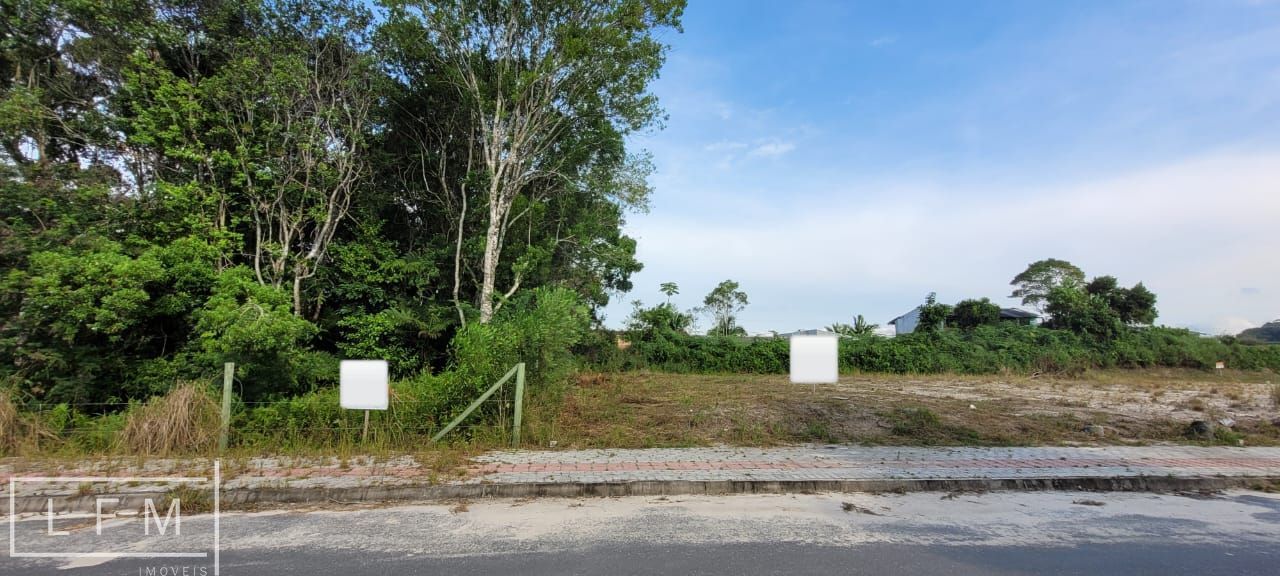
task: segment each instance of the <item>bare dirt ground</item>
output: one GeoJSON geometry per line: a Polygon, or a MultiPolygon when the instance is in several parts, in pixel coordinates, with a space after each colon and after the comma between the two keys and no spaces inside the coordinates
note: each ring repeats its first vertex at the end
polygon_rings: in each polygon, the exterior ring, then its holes
{"type": "Polygon", "coordinates": [[[644,372],[582,375],[553,418],[545,418],[547,437],[562,438],[560,444],[576,447],[646,447],[720,444],[741,445],[772,445],[799,442],[851,442],[877,444],[950,445],[1121,444],[1165,442],[1260,445],[1280,444],[1280,416],[1275,389],[1280,380],[1275,374],[1230,372],[1216,373],[1177,370],[1095,371],[1076,377],[1013,375],[844,375],[836,385],[791,385],[785,375],[686,375],[644,372]],[[1188,438],[1185,428],[1196,419],[1213,422],[1218,431],[1211,438],[1188,438]],[[1230,427],[1216,423],[1229,418],[1230,427]]]}
{"type": "Polygon", "coordinates": [[[1074,379],[1049,376],[985,377],[981,376],[912,378],[908,377],[854,377],[842,380],[837,386],[844,389],[875,390],[921,396],[976,401],[1020,401],[1026,404],[1027,413],[1083,415],[1087,412],[1103,413],[1123,418],[1144,419],[1170,418],[1180,420],[1229,417],[1246,421],[1280,416],[1272,397],[1274,386],[1271,375],[1250,373],[1208,374],[1200,372],[1166,370],[1162,371],[1116,371],[1094,372],[1074,379]]]}

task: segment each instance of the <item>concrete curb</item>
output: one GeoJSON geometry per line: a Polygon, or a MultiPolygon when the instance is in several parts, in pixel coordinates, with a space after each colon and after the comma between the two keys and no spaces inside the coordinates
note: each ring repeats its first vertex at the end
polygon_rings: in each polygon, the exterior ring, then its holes
{"type": "MultiPolygon", "coordinates": [[[[1280,483],[1280,476],[1239,477],[1167,476],[1117,476],[1111,477],[899,479],[803,480],[668,480],[605,482],[492,483],[435,485],[419,484],[338,488],[310,487],[266,487],[223,490],[220,504],[225,511],[272,504],[321,503],[349,504],[400,501],[435,501],[457,499],[543,497],[593,497],[861,492],[885,493],[971,491],[975,492],[1008,490],[1039,491],[1047,490],[1149,492],[1220,490],[1280,483]]],[[[158,504],[165,492],[150,492],[47,496],[13,497],[13,511],[18,514],[48,512],[51,504],[55,513],[90,513],[95,511],[97,497],[115,498],[120,501],[102,511],[141,510],[148,497],[158,504]]]]}

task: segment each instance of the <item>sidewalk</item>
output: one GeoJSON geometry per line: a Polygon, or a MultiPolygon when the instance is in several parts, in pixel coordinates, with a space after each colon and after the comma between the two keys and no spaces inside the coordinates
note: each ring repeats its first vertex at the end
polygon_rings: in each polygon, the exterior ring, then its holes
{"type": "Polygon", "coordinates": [[[480,458],[471,482],[521,483],[551,482],[710,481],[722,480],[737,481],[1052,478],[1165,476],[1194,477],[1280,477],[1280,448],[1185,447],[1011,448],[933,448],[830,446],[759,449],[745,448],[711,448],[491,453],[480,458]]]}
{"type": "MultiPolygon", "coordinates": [[[[767,449],[730,447],[671,449],[491,452],[472,460],[463,477],[441,478],[408,456],[386,459],[320,460],[259,458],[222,464],[221,501],[230,506],[288,502],[362,502],[415,499],[547,496],[611,496],[703,493],[1043,489],[1141,490],[1185,490],[1248,487],[1280,481],[1280,448],[1192,447],[901,448],[816,445],[767,449]]],[[[122,496],[121,508],[171,488],[166,484],[145,479],[176,475],[212,476],[211,461],[152,460],[143,465],[114,462],[86,463],[53,471],[13,473],[13,464],[0,465],[1,496],[9,498],[10,477],[57,476],[130,476],[133,481],[91,491],[75,480],[40,482],[14,481],[16,512],[46,511],[49,498],[55,498],[54,509],[79,510],[92,507],[96,495],[122,496]]]]}

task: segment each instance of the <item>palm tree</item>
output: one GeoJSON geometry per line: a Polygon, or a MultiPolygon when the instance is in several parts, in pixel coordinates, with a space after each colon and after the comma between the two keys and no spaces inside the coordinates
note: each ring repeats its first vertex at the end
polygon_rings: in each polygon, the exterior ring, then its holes
{"type": "Polygon", "coordinates": [[[856,316],[853,324],[835,323],[827,327],[826,330],[843,336],[854,337],[869,335],[873,335],[879,326],[878,324],[874,324],[867,322],[861,314],[856,316]]]}
{"type": "Polygon", "coordinates": [[[867,322],[861,314],[856,316],[853,328],[854,335],[870,335],[874,334],[880,325],[867,322]]]}
{"type": "Polygon", "coordinates": [[[670,298],[674,295],[679,293],[678,285],[674,282],[665,282],[660,285],[660,291],[667,296],[667,302],[670,303],[670,298]]]}

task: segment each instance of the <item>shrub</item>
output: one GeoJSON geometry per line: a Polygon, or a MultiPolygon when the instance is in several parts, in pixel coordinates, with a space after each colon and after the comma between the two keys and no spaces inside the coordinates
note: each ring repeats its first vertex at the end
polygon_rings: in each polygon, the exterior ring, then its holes
{"type": "MultiPolygon", "coordinates": [[[[1218,339],[1203,338],[1186,330],[1166,328],[1123,329],[1112,340],[1098,341],[1071,331],[1002,323],[978,326],[970,330],[944,330],[934,333],[913,333],[890,338],[877,337],[841,338],[839,345],[839,362],[841,371],[896,373],[997,373],[1004,370],[1077,374],[1088,368],[1167,366],[1209,370],[1220,360],[1237,369],[1280,371],[1280,346],[1227,344],[1218,339]]],[[[692,336],[669,333],[634,342],[613,365],[626,369],[646,368],[678,372],[787,373],[789,364],[789,342],[784,338],[751,339],[714,336],[692,336]]]]}
{"type": "Polygon", "coordinates": [[[145,404],[133,407],[129,411],[119,437],[120,444],[132,452],[139,454],[197,453],[212,448],[217,438],[220,422],[219,407],[206,387],[195,382],[187,382],[179,385],[164,396],[154,397],[145,404]]]}
{"type": "Polygon", "coordinates": [[[57,440],[57,436],[32,414],[23,414],[18,408],[8,391],[0,389],[0,454],[13,454],[29,447],[36,447],[42,438],[57,440]]]}
{"type": "Polygon", "coordinates": [[[245,383],[244,396],[254,400],[304,391],[308,383],[302,378],[311,373],[306,369],[317,360],[315,353],[306,354],[306,344],[318,331],[312,323],[293,314],[291,296],[281,289],[259,284],[248,269],[242,266],[225,270],[219,277],[207,302],[193,314],[201,364],[212,370],[221,368],[222,362],[236,362],[238,374],[245,383]]]}
{"type": "Polygon", "coordinates": [[[979,300],[972,299],[964,300],[955,305],[947,321],[949,326],[965,330],[973,329],[979,326],[995,324],[999,322],[1001,310],[999,306],[993,303],[986,297],[979,300]]]}

